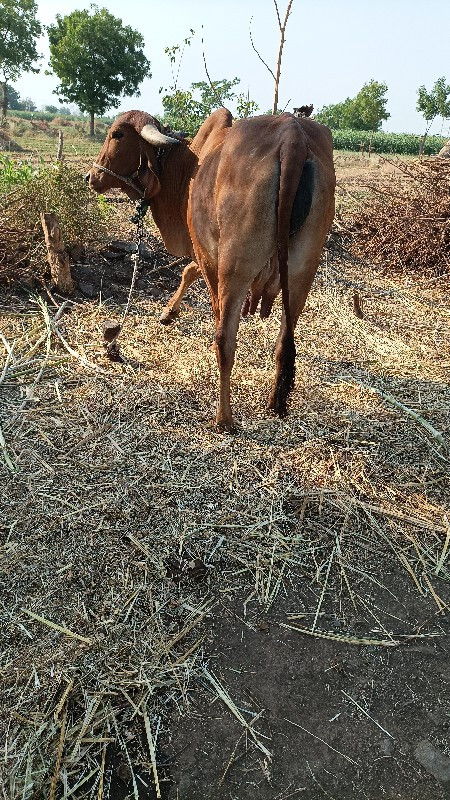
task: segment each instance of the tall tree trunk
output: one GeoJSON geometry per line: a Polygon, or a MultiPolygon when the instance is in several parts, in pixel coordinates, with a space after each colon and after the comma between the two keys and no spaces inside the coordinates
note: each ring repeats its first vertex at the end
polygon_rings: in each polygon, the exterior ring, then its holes
{"type": "Polygon", "coordinates": [[[0,82],[0,86],[2,90],[1,109],[1,116],[0,125],[3,126],[6,124],[6,120],[8,105],[8,89],[6,81],[2,81],[4,82],[0,82]]]}
{"type": "Polygon", "coordinates": [[[89,135],[92,137],[94,137],[95,133],[94,122],[94,112],[92,111],[90,111],[90,131],[89,135]]]}

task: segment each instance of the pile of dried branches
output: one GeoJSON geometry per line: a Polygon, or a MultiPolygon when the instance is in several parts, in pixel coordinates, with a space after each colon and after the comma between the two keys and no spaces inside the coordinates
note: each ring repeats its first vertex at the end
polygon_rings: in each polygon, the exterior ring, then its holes
{"type": "Polygon", "coordinates": [[[39,259],[40,267],[32,270],[30,265],[33,258],[32,243],[36,234],[35,230],[27,231],[12,227],[2,227],[0,234],[0,283],[20,283],[26,286],[32,286],[36,277],[41,283],[43,279],[45,260],[45,250],[42,251],[42,258],[39,259]]]}
{"type": "Polygon", "coordinates": [[[354,255],[384,267],[386,271],[414,271],[423,274],[443,275],[450,273],[450,163],[439,157],[427,160],[386,162],[396,167],[394,171],[382,176],[378,175],[364,183],[358,182],[358,188],[367,190],[357,197],[357,208],[350,217],[351,244],[350,248],[354,255]]]}

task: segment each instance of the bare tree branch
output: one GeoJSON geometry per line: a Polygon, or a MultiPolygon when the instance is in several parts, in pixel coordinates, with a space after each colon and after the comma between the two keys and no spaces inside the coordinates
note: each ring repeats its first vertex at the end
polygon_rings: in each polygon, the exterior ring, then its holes
{"type": "Polygon", "coordinates": [[[249,35],[252,47],[255,52],[260,60],[264,65],[272,76],[274,80],[276,80],[276,76],[272,70],[264,60],[256,48],[253,41],[251,30],[251,25],[253,17],[253,15],[250,20],[249,27],[249,35]]]}
{"type": "Polygon", "coordinates": [[[277,15],[280,32],[282,28],[280,16],[277,3],[276,0],[274,0],[274,3],[277,15]]]}
{"type": "Polygon", "coordinates": [[[278,57],[276,74],[275,79],[274,100],[272,112],[275,116],[277,112],[279,83],[280,79],[282,54],[285,41],[285,31],[289,15],[290,15],[293,0],[289,0],[283,24],[281,22],[276,1],[274,0],[276,10],[279,23],[281,36],[278,57]]]}
{"type": "Polygon", "coordinates": [[[290,15],[293,2],[293,0],[289,0],[283,23],[282,23],[278,7],[277,0],[274,0],[274,4],[277,16],[281,36],[280,41],[276,71],[276,75],[264,60],[255,46],[252,36],[251,27],[253,17],[251,17],[249,25],[249,34],[251,45],[260,60],[264,65],[272,76],[275,82],[274,93],[274,99],[273,103],[272,114],[276,115],[278,106],[278,94],[281,70],[281,66],[282,54],[285,41],[285,32],[288,19],[290,15]]]}
{"type": "Polygon", "coordinates": [[[213,84],[212,80],[211,80],[207,66],[205,52],[204,48],[203,29],[203,24],[202,27],[202,34],[201,38],[202,46],[202,52],[204,65],[206,74],[215,98],[219,101],[221,106],[224,106],[223,100],[219,93],[217,92],[216,88],[213,84]]]}

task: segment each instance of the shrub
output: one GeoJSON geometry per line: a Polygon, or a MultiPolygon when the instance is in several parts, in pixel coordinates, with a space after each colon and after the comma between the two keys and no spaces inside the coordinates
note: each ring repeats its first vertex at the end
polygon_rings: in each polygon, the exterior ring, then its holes
{"type": "Polygon", "coordinates": [[[8,124],[10,129],[14,136],[21,136],[26,133],[30,129],[26,122],[21,120],[17,119],[10,118],[10,120],[8,124]]]}
{"type": "Polygon", "coordinates": [[[78,171],[63,162],[46,165],[42,162],[36,167],[27,162],[16,162],[2,154],[0,158],[0,281],[13,281],[25,279],[28,284],[33,277],[42,280],[46,269],[46,252],[39,214],[43,211],[53,211],[57,216],[65,243],[87,245],[102,241],[107,236],[108,207],[101,197],[93,194],[78,171]]]}
{"type": "Polygon", "coordinates": [[[51,125],[57,127],[63,127],[72,126],[72,122],[70,118],[71,117],[66,116],[56,115],[55,116],[51,122],[51,125]]]}
{"type": "Polygon", "coordinates": [[[5,154],[0,154],[0,196],[6,195],[14,188],[30,181],[34,175],[35,171],[29,162],[15,161],[5,154]]]}

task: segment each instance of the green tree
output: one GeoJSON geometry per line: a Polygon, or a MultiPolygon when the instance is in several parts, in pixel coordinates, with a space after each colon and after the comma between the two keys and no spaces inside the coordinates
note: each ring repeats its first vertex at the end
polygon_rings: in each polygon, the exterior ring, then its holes
{"type": "MultiPolygon", "coordinates": [[[[192,83],[188,90],[178,89],[178,83],[182,61],[186,47],[191,46],[191,41],[195,34],[194,30],[190,29],[190,35],[184,39],[181,45],[166,47],[164,52],[170,60],[172,75],[172,84],[166,88],[160,87],[160,94],[166,92],[162,98],[164,113],[162,119],[163,124],[173,130],[181,130],[193,137],[203,121],[217,108],[224,106],[226,102],[236,100],[237,117],[246,117],[252,115],[258,108],[257,104],[247,96],[243,94],[237,95],[233,90],[240,82],[240,78],[234,77],[231,81],[225,78],[214,81],[200,81],[192,83]]],[[[205,69],[209,77],[205,61],[205,69]]]]}
{"type": "Polygon", "coordinates": [[[235,77],[231,80],[223,79],[210,82],[202,81],[192,83],[189,89],[185,91],[178,89],[163,96],[162,101],[164,112],[162,123],[173,130],[185,130],[191,137],[195,134],[202,123],[215,109],[226,105],[228,101],[236,101],[237,117],[248,117],[255,113],[258,108],[257,104],[246,95],[242,94],[238,95],[232,89],[240,83],[240,78],[235,77]]]}
{"type": "Polygon", "coordinates": [[[236,77],[231,80],[224,79],[213,81],[210,83],[203,81],[196,82],[191,84],[191,89],[200,93],[199,105],[202,109],[206,119],[215,109],[226,105],[226,101],[230,101],[236,98],[236,93],[231,90],[240,83],[240,79],[236,77]]]}
{"type": "Polygon", "coordinates": [[[387,120],[390,115],[386,109],[387,99],[386,95],[388,88],[386,84],[372,80],[365,84],[354,98],[348,98],[340,103],[325,106],[314,116],[318,121],[328,125],[331,129],[348,129],[374,131],[381,129],[382,120],[387,120]]]}
{"type": "Polygon", "coordinates": [[[37,4],[32,0],[1,0],[0,5],[0,87],[2,91],[1,106],[1,123],[5,124],[8,106],[8,84],[12,81],[17,80],[23,72],[39,72],[38,68],[32,65],[39,59],[36,47],[36,40],[43,30],[41,24],[37,19],[37,4]]]}
{"type": "Polygon", "coordinates": [[[195,100],[191,91],[178,89],[167,94],[162,97],[163,112],[162,123],[171,130],[177,130],[186,132],[189,136],[193,136],[204,118],[199,110],[198,102],[195,100]]]}
{"type": "Polygon", "coordinates": [[[358,130],[364,130],[373,131],[380,130],[383,121],[387,120],[391,115],[386,109],[387,99],[386,95],[388,90],[387,84],[371,80],[363,86],[352,102],[353,123],[352,127],[358,130]]]}
{"type": "Polygon", "coordinates": [[[164,111],[162,121],[169,129],[185,131],[192,136],[198,127],[198,108],[191,91],[178,89],[178,81],[182,62],[186,48],[191,46],[191,41],[195,34],[194,30],[190,28],[190,35],[183,40],[181,45],[167,46],[164,50],[170,61],[172,76],[172,84],[168,87],[160,87],[159,93],[167,92],[161,97],[164,111]]]}
{"type": "Polygon", "coordinates": [[[23,110],[23,102],[18,91],[12,86],[8,86],[8,106],[10,110],[23,110]]]}
{"type": "Polygon", "coordinates": [[[123,26],[122,21],[109,13],[106,9],[91,5],[91,10],[75,11],[66,16],[56,15],[56,24],[48,26],[51,71],[59,77],[60,83],[55,92],[62,102],[75,102],[81,111],[90,114],[90,135],[94,136],[94,116],[104,114],[107,109],[117,107],[123,95],[139,95],[138,86],[145,77],[151,77],[150,64],[143,52],[144,40],[141,34],[129,26],[123,26]]]}
{"type": "Polygon", "coordinates": [[[250,99],[249,92],[245,93],[247,94],[241,93],[236,97],[236,116],[239,118],[247,118],[253,116],[259,109],[258,104],[254,101],[250,99]]]}
{"type": "Polygon", "coordinates": [[[428,124],[422,139],[421,147],[420,151],[422,155],[425,144],[426,138],[433,122],[436,117],[441,116],[443,120],[450,119],[450,86],[446,82],[446,78],[442,75],[435,83],[431,91],[427,92],[426,87],[423,85],[418,88],[417,92],[418,98],[416,108],[423,116],[428,124]]]}
{"type": "Polygon", "coordinates": [[[23,110],[28,111],[33,111],[37,110],[37,105],[31,98],[27,97],[21,101],[21,106],[23,110]]]}
{"type": "Polygon", "coordinates": [[[353,99],[347,98],[346,100],[340,103],[330,104],[321,108],[315,116],[315,119],[320,122],[327,125],[333,130],[351,128],[352,110],[353,99]]]}

